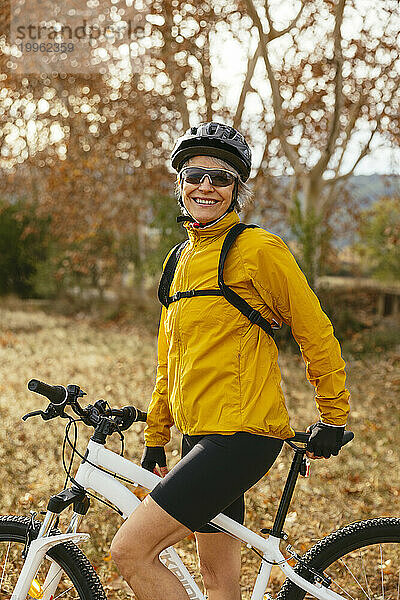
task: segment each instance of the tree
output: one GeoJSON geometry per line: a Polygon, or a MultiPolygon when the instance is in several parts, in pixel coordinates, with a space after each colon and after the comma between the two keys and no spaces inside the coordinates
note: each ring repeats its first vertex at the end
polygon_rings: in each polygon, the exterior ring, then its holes
{"type": "Polygon", "coordinates": [[[357,249],[367,273],[379,279],[396,282],[400,281],[400,220],[399,197],[392,198],[384,197],[374,204],[372,208],[364,212],[359,235],[360,240],[357,249]]]}
{"type": "Polygon", "coordinates": [[[183,227],[177,227],[176,219],[180,213],[178,205],[176,201],[172,200],[170,196],[156,194],[151,199],[151,210],[152,218],[148,224],[153,233],[152,240],[149,240],[149,250],[146,261],[146,269],[149,274],[159,276],[160,274],[162,263],[173,246],[185,239],[186,235],[183,227]]]}
{"type": "MultiPolygon", "coordinates": [[[[259,92],[264,102],[264,122],[272,124],[266,127],[266,141],[262,160],[256,178],[257,190],[262,190],[265,186],[264,175],[283,160],[284,170],[290,177],[284,189],[273,190],[271,201],[281,204],[284,213],[296,216],[295,226],[310,280],[314,283],[321,261],[321,249],[337,204],[345,192],[344,185],[365,156],[371,151],[371,142],[378,133],[397,144],[399,139],[399,93],[400,71],[399,47],[395,40],[399,30],[400,12],[399,3],[390,1],[369,6],[356,0],[309,1],[302,3],[303,10],[297,23],[287,31],[287,45],[279,58],[268,37],[276,31],[273,14],[279,17],[277,6],[270,0],[261,12],[253,0],[246,0],[246,5],[253,24],[257,29],[259,42],[254,57],[261,55],[269,85],[269,96],[259,92]],[[355,149],[355,141],[364,128],[366,138],[355,149]],[[344,170],[345,156],[349,159],[344,170]]],[[[249,66],[248,81],[254,61],[249,66]]]]}
{"type": "MultiPolygon", "coordinates": [[[[143,56],[131,57],[132,72],[123,71],[117,59],[109,59],[103,73],[75,73],[70,75],[57,72],[17,75],[7,66],[12,50],[5,35],[0,41],[4,87],[0,100],[0,127],[3,134],[0,144],[0,163],[4,176],[0,181],[4,193],[18,197],[25,192],[37,201],[38,217],[51,214],[51,231],[65,257],[53,256],[58,265],[58,275],[68,281],[70,273],[91,285],[105,281],[109,284],[113,276],[125,267],[124,260],[136,262],[137,272],[144,271],[139,264],[145,260],[144,224],[147,218],[149,198],[156,187],[163,191],[162,182],[166,172],[165,165],[157,157],[155,115],[161,111],[162,98],[144,87],[140,74],[146,75],[146,62],[143,56]],[[118,252],[122,243],[125,252],[118,252]]],[[[109,1],[102,0],[97,14],[111,16],[112,7],[109,1]]],[[[38,5],[31,6],[32,23],[38,5]]]]}
{"type": "Polygon", "coordinates": [[[160,19],[157,29],[160,40],[159,56],[163,61],[153,63],[152,78],[156,79],[160,69],[167,75],[171,101],[180,117],[175,124],[170,121],[161,125],[170,150],[177,133],[198,120],[220,119],[240,128],[255,146],[262,147],[262,160],[255,166],[253,179],[261,220],[269,216],[271,204],[279,206],[286,221],[292,220],[307,274],[313,283],[323,265],[325,248],[333,226],[336,210],[345,203],[353,211],[346,184],[358,165],[370,153],[373,141],[380,135],[388,141],[398,145],[399,136],[400,62],[397,38],[400,22],[400,5],[395,1],[371,4],[358,0],[287,0],[282,12],[282,2],[274,0],[256,4],[255,0],[238,0],[231,2],[177,2],[161,0],[153,5],[153,11],[160,19]],[[239,43],[248,55],[247,69],[240,81],[235,80],[229,88],[226,81],[218,81],[214,75],[218,64],[218,50],[226,37],[239,43]],[[256,113],[249,108],[257,97],[260,107],[256,113]],[[236,92],[237,104],[232,108],[229,96],[236,92]],[[270,180],[276,175],[287,176],[274,184],[270,180]],[[259,42],[253,51],[255,33],[259,42]]]}
{"type": "Polygon", "coordinates": [[[36,220],[33,207],[26,203],[21,201],[11,205],[0,205],[0,295],[15,293],[22,296],[28,296],[35,293],[34,278],[39,264],[46,260],[48,253],[48,229],[49,223],[48,219],[36,220]]]}
{"type": "MultiPolygon", "coordinates": [[[[323,265],[326,246],[339,204],[350,206],[350,197],[346,188],[351,174],[370,151],[377,136],[385,136],[386,141],[399,144],[399,86],[400,70],[399,47],[396,40],[400,19],[400,5],[394,0],[378,3],[367,0],[246,0],[185,0],[149,0],[143,4],[146,17],[142,40],[132,38],[129,48],[132,70],[124,70],[110,54],[102,73],[46,74],[42,76],[16,77],[3,66],[3,92],[0,98],[0,128],[3,134],[0,143],[0,168],[31,172],[32,194],[36,194],[45,210],[56,214],[60,234],[65,226],[82,239],[90,235],[86,248],[96,248],[89,243],[107,223],[116,238],[131,227],[142,250],[131,250],[141,260],[147,256],[146,226],[151,216],[149,208],[152,194],[172,195],[173,178],[166,165],[175,139],[190,125],[203,120],[222,120],[241,129],[257,152],[253,180],[258,203],[243,216],[267,223],[273,211],[293,225],[307,273],[312,283],[323,265]],[[220,62],[225,39],[239,44],[248,62],[240,76],[224,78],[228,65],[220,62]],[[28,138],[27,121],[35,121],[35,138],[28,138]],[[30,120],[25,115],[28,102],[36,106],[30,120]],[[48,106],[45,114],[39,111],[39,102],[45,98],[48,106]],[[63,133],[57,142],[50,135],[52,128],[63,133]],[[147,49],[144,55],[134,53],[138,47],[147,49]],[[94,215],[88,227],[87,216],[91,211],[94,215]]],[[[101,0],[96,11],[110,17],[112,9],[110,0],[101,0]]],[[[0,40],[4,58],[10,59],[12,49],[0,40]]]]}

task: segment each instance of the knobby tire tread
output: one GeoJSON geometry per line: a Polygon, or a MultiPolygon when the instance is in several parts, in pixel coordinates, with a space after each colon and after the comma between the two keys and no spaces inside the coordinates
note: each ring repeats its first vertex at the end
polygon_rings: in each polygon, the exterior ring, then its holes
{"type": "MultiPolygon", "coordinates": [[[[312,568],[319,570],[324,570],[337,559],[354,550],[371,544],[387,542],[400,542],[400,518],[392,517],[381,517],[362,521],[354,522],[330,534],[318,542],[301,557],[312,568]]],[[[277,596],[276,600],[302,600],[306,593],[287,578],[277,596]]],[[[300,575],[310,581],[314,580],[312,576],[304,566],[298,563],[294,570],[300,575]]]]}
{"type": "MultiPolygon", "coordinates": [[[[87,558],[77,545],[72,542],[68,541],[53,547],[48,551],[47,555],[56,561],[64,570],[73,583],[78,582],[82,591],[84,600],[107,600],[105,593],[99,578],[93,567],[87,558]]],[[[10,515],[5,516],[0,516],[0,540],[8,540],[7,535],[13,535],[15,540],[24,542],[25,538],[25,533],[30,522],[30,518],[22,516],[10,515]]],[[[38,534],[41,524],[40,522],[35,521],[35,538],[38,534]]],[[[54,528],[50,533],[57,534],[62,533],[58,530],[54,528]]]]}

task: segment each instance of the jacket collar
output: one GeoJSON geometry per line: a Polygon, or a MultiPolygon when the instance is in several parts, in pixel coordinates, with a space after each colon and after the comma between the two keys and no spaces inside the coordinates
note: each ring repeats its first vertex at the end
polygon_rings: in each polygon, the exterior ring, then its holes
{"type": "Polygon", "coordinates": [[[187,231],[188,236],[190,241],[193,242],[196,240],[209,239],[213,237],[218,237],[226,232],[234,225],[239,222],[239,215],[234,211],[228,213],[219,221],[205,228],[196,228],[192,226],[192,223],[188,222],[183,223],[183,225],[187,231]]]}

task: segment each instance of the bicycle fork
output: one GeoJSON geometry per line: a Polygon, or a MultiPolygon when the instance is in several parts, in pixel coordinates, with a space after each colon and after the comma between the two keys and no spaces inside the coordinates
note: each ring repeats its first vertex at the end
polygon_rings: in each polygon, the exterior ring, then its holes
{"type": "MultiPolygon", "coordinates": [[[[72,533],[68,534],[61,534],[53,536],[37,538],[31,542],[26,558],[19,577],[17,583],[11,596],[11,600],[24,600],[32,586],[36,574],[45,555],[49,549],[56,545],[67,541],[71,541],[77,544],[89,538],[89,535],[84,533],[72,533]]],[[[53,563],[50,568],[45,581],[44,590],[47,581],[48,587],[48,592],[54,592],[61,578],[61,568],[53,563]]],[[[46,596],[41,596],[42,599],[47,598],[48,600],[52,597],[52,593],[47,593],[46,596]]]]}
{"type": "Polygon", "coordinates": [[[42,600],[52,600],[62,577],[63,569],[48,557],[51,563],[44,582],[41,584],[36,578],[37,572],[48,550],[57,545],[67,541],[71,541],[77,544],[89,538],[89,534],[76,532],[83,517],[83,514],[74,512],[67,530],[65,534],[48,535],[55,524],[58,514],[48,510],[38,534],[37,538],[31,541],[27,539],[29,545],[23,566],[10,600],[24,600],[28,594],[32,597],[42,600]]]}

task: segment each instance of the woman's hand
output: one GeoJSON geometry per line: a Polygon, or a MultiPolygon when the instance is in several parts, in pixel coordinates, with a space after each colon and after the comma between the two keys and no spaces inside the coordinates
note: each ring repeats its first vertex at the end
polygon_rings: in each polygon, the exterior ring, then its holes
{"type": "Polygon", "coordinates": [[[333,455],[337,455],[341,448],[345,427],[331,425],[320,422],[318,422],[308,427],[307,431],[311,433],[307,447],[306,456],[311,459],[329,458],[333,455]]]}
{"type": "Polygon", "coordinates": [[[168,472],[168,468],[166,462],[166,458],[165,451],[163,446],[149,447],[145,446],[141,461],[141,466],[146,469],[164,478],[168,472]],[[159,469],[155,466],[158,465],[159,469]]]}

